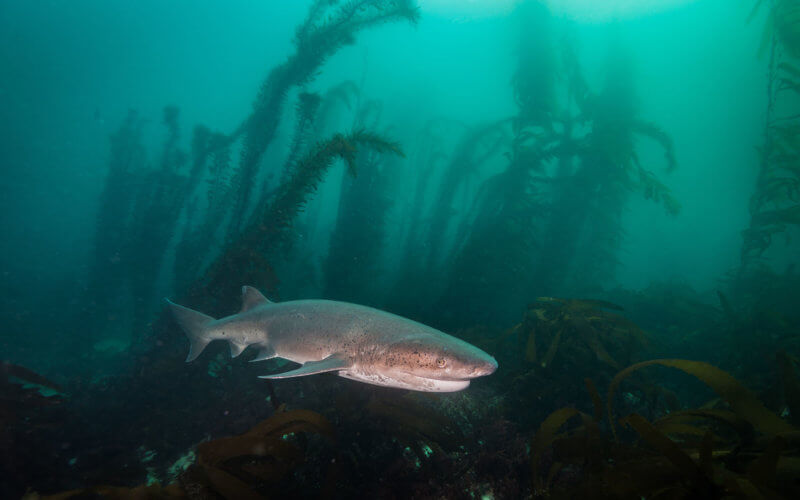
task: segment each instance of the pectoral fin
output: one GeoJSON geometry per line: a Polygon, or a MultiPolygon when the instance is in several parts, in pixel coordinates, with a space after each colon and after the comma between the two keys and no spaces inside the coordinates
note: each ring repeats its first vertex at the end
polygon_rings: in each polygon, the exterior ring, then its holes
{"type": "Polygon", "coordinates": [[[260,376],[259,378],[272,379],[279,379],[310,375],[327,372],[343,370],[350,367],[350,363],[338,355],[334,354],[319,361],[311,361],[307,362],[297,369],[273,375],[260,376]]]}

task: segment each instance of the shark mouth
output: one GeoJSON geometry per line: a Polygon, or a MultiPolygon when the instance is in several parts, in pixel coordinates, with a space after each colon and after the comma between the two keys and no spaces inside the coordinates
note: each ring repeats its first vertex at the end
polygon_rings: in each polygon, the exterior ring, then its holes
{"type": "Polygon", "coordinates": [[[374,373],[368,373],[348,370],[339,372],[339,376],[376,385],[426,392],[454,392],[462,390],[468,387],[470,384],[470,379],[440,379],[425,377],[402,371],[397,371],[374,373]]]}

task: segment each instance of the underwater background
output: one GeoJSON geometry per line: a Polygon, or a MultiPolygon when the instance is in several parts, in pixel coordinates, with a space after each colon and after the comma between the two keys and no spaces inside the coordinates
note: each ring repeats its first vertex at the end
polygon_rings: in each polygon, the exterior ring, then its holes
{"type": "Polygon", "coordinates": [[[0,11],[0,498],[680,498],[797,498],[800,494],[800,246],[800,2],[796,0],[419,0],[189,1],[3,0],[0,11]],[[213,343],[196,361],[184,364],[189,342],[165,310],[164,296],[218,318],[239,311],[242,285],[253,285],[274,301],[323,298],[368,305],[416,320],[472,343],[497,358],[499,370],[458,393],[428,394],[360,384],[327,374],[268,382],[257,376],[281,370],[283,360],[251,363],[253,348],[232,360],[225,344],[213,343]]]}

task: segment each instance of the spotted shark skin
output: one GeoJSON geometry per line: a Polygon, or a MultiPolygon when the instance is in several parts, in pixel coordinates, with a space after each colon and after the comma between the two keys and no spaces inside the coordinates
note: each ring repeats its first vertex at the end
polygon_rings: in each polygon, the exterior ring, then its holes
{"type": "Polygon", "coordinates": [[[186,362],[193,361],[212,340],[227,340],[233,357],[237,356],[250,346],[259,349],[255,361],[282,358],[302,365],[287,372],[262,376],[268,379],[279,379],[333,372],[342,377],[370,384],[426,392],[452,392],[466,389],[472,379],[492,374],[498,367],[496,360],[484,351],[464,341],[412,320],[370,307],[350,303],[325,300],[302,300],[272,303],[253,287],[245,286],[242,290],[243,304],[241,312],[218,320],[167,300],[175,318],[190,340],[190,349],[186,362]]]}

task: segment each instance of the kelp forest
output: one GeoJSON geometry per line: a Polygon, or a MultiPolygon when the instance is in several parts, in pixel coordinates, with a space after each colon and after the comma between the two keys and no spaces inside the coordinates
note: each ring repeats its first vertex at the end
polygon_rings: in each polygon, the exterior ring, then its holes
{"type": "MultiPolygon", "coordinates": [[[[748,165],[753,174],[734,266],[703,290],[668,277],[636,289],[617,279],[628,255],[630,213],[647,210],[678,226],[689,217],[673,179],[686,169],[675,129],[653,118],[641,103],[645,92],[630,43],[613,22],[604,27],[601,48],[582,43],[572,22],[536,0],[521,1],[508,14],[510,72],[491,76],[505,86],[511,113],[468,120],[446,116],[396,122],[392,109],[421,107],[402,94],[368,92],[363,74],[337,80],[327,74],[329,61],[344,54],[360,59],[362,39],[388,29],[412,39],[425,21],[426,9],[412,0],[312,0],[278,65],[251,69],[262,77],[248,111],[232,129],[209,123],[188,124],[181,106],[167,102],[157,117],[131,108],[102,139],[106,159],[85,273],[79,285],[63,291],[58,314],[17,314],[6,325],[10,333],[59,332],[62,354],[48,370],[5,355],[0,374],[0,497],[29,499],[504,498],[799,498],[800,492],[800,275],[796,267],[800,205],[800,3],[794,0],[753,0],[736,23],[762,37],[739,57],[757,59],[765,79],[757,97],[765,102],[748,165]],[[468,342],[494,356],[500,369],[460,392],[436,394],[373,386],[325,374],[281,380],[259,379],[288,365],[280,358],[253,363],[255,348],[233,359],[226,344],[217,341],[187,364],[188,340],[165,308],[165,297],[219,319],[240,311],[243,284],[257,288],[272,301],[321,298],[367,305],[424,323],[468,342]]],[[[370,48],[370,61],[380,58],[380,45],[370,48]]]]}

